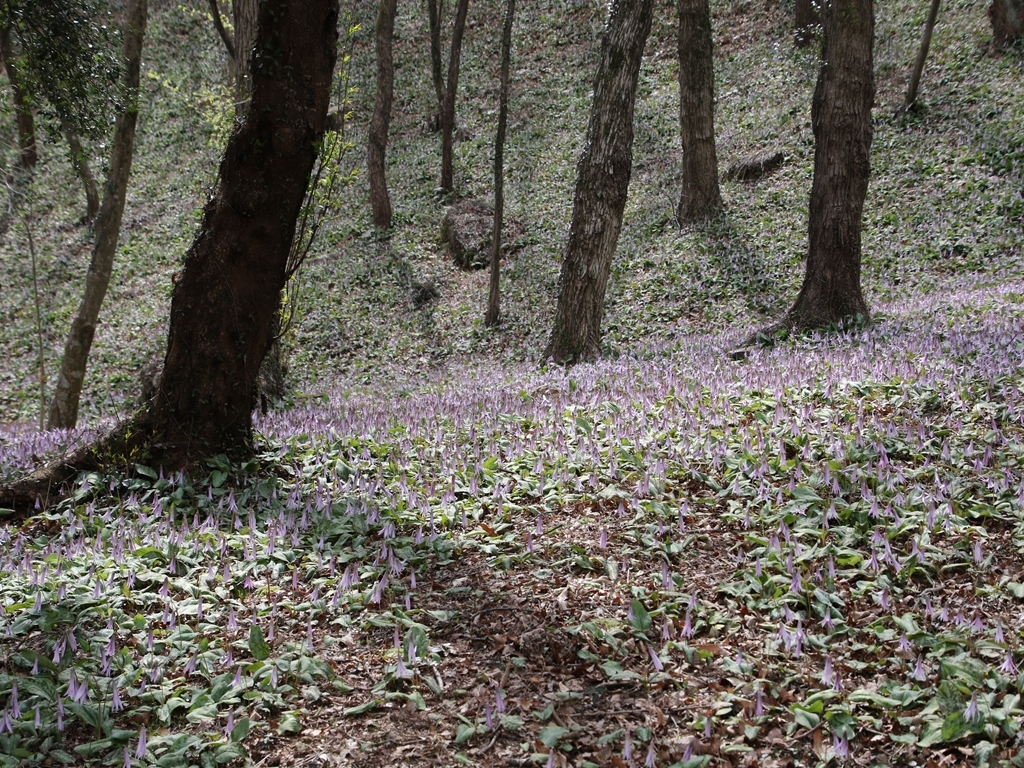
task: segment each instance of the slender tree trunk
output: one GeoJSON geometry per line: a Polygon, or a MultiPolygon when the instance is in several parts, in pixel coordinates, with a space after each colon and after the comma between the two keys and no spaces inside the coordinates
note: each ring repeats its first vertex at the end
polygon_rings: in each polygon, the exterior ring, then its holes
{"type": "Polygon", "coordinates": [[[34,120],[27,95],[22,87],[13,51],[11,40],[11,29],[4,30],[0,42],[0,50],[11,87],[14,107],[17,120],[19,144],[20,148],[20,163],[23,168],[28,169],[34,168],[38,160],[38,155],[34,127],[34,120]]]}
{"type": "Polygon", "coordinates": [[[1007,45],[1021,38],[1024,28],[1024,0],[993,0],[987,12],[992,25],[993,37],[991,44],[992,53],[996,53],[1007,45]]]}
{"type": "Polygon", "coordinates": [[[798,327],[822,327],[854,315],[869,315],[860,285],[862,214],[870,172],[870,151],[873,131],[871,114],[874,96],[873,59],[873,0],[833,0],[823,8],[824,52],[812,104],[812,120],[815,139],[815,163],[809,210],[809,249],[805,276],[800,293],[786,320],[787,325],[798,327]]]}
{"type": "Polygon", "coordinates": [[[394,73],[392,47],[394,24],[398,0],[380,0],[375,32],[377,64],[375,105],[368,132],[367,166],[374,226],[383,230],[391,228],[392,208],[386,180],[385,157],[392,106],[394,73]]]}
{"type": "Polygon", "coordinates": [[[253,85],[251,72],[254,46],[256,37],[260,0],[233,0],[234,33],[235,37],[234,42],[236,116],[241,118],[247,109],[250,101],[250,96],[253,85]]]}
{"type": "Polygon", "coordinates": [[[217,0],[208,0],[215,29],[224,44],[230,60],[234,61],[236,57],[234,42],[224,26],[220,12],[217,0]]]}
{"type": "Polygon", "coordinates": [[[678,39],[680,102],[680,123],[683,153],[683,171],[682,190],[676,218],[681,225],[715,215],[723,207],[719,188],[714,126],[714,83],[712,30],[708,0],[678,0],[678,39]]]}
{"type": "Polygon", "coordinates": [[[453,140],[455,125],[455,102],[458,84],[462,42],[468,9],[469,0],[458,0],[450,47],[448,75],[444,92],[444,103],[441,113],[442,147],[442,163],[440,187],[444,194],[450,194],[454,189],[453,154],[453,140]]]}
{"type": "Polygon", "coordinates": [[[909,110],[915,103],[924,66],[929,50],[930,44],[940,5],[940,0],[932,0],[921,43],[909,84],[904,106],[904,110],[909,110]]]}
{"type": "Polygon", "coordinates": [[[251,414],[254,403],[254,385],[261,363],[273,339],[273,321],[285,283],[288,256],[320,138],[325,132],[337,43],[338,0],[262,0],[254,55],[263,63],[252,70],[252,103],[242,124],[231,134],[214,194],[206,206],[200,231],[186,256],[184,269],[173,290],[167,353],[157,393],[143,420],[156,458],[170,466],[180,465],[212,453],[244,454],[251,451],[251,414]]]}
{"type": "Polygon", "coordinates": [[[504,202],[503,179],[503,157],[508,111],[512,30],[515,10],[515,0],[507,0],[506,11],[503,29],[501,55],[499,108],[498,123],[495,143],[494,172],[495,197],[488,305],[485,317],[485,325],[489,327],[497,325],[500,315],[500,256],[501,252],[504,202]]]}
{"type": "Polygon", "coordinates": [[[631,172],[635,95],[644,46],[651,27],[653,0],[615,0],[610,8],[594,88],[594,94],[585,148],[578,163],[572,223],[559,280],[559,297],[551,339],[542,357],[559,362],[573,363],[599,358],[604,298],[612,260],[621,226],[631,172]]]}
{"type": "Polygon", "coordinates": [[[816,27],[821,23],[815,0],[795,0],[794,25],[794,46],[799,47],[807,47],[814,41],[816,27]]]}
{"type": "Polygon", "coordinates": [[[442,67],[441,30],[441,17],[443,10],[443,0],[428,0],[428,8],[430,35],[431,75],[437,101],[437,125],[439,130],[445,101],[445,86],[442,67]]]}
{"type": "Polygon", "coordinates": [[[125,25],[122,55],[126,62],[125,90],[128,95],[124,110],[117,118],[112,146],[110,169],[95,226],[95,240],[83,298],[66,341],[62,363],[48,417],[48,428],[70,429],[76,425],[81,391],[89,355],[99,314],[110,280],[119,234],[132,162],[137,115],[141,56],[147,20],[147,0],[130,0],[125,25]]]}
{"type": "Polygon", "coordinates": [[[82,182],[86,197],[86,212],[82,222],[88,224],[95,220],[99,212],[100,204],[100,197],[97,182],[79,138],[69,123],[63,125],[65,138],[68,142],[72,166],[82,182]]]}

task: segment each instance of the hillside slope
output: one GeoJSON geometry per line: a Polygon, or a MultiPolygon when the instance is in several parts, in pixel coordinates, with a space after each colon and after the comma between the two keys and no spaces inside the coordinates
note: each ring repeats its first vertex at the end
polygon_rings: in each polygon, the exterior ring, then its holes
{"type": "MultiPolygon", "coordinates": [[[[346,167],[357,171],[302,275],[295,321],[286,343],[293,395],[300,398],[341,388],[407,388],[425,374],[458,373],[465,365],[537,359],[549,328],[561,251],[570,215],[575,162],[580,152],[603,4],[579,1],[527,3],[517,21],[507,166],[507,205],[524,230],[504,263],[504,324],[498,332],[482,328],[486,276],[457,271],[437,242],[443,209],[433,198],[439,170],[439,136],[425,130],[432,108],[425,14],[417,4],[401,4],[396,30],[396,111],[388,160],[397,224],[387,252],[372,240],[362,166],[364,133],[373,99],[370,3],[348,3],[354,30],[348,72],[353,98],[346,167]],[[411,284],[433,281],[440,298],[423,308],[413,306],[411,284]]],[[[672,221],[678,178],[677,94],[672,3],[661,2],[641,77],[633,183],[609,292],[605,327],[608,354],[632,353],[687,333],[732,328],[739,336],[785,310],[800,282],[813,149],[808,114],[817,61],[791,48],[787,5],[734,1],[713,3],[716,36],[719,156],[722,162],[768,147],[783,149],[788,161],[777,174],[757,184],[723,183],[728,215],[711,225],[679,232],[672,221]]],[[[1021,159],[1024,155],[1024,109],[1019,93],[1019,52],[994,60],[984,54],[988,31],[982,3],[961,1],[943,8],[923,83],[920,111],[905,121],[895,120],[925,10],[907,2],[879,4],[876,53],[878,84],[874,165],[865,221],[864,291],[872,304],[947,288],[965,279],[999,280],[1018,269],[1022,232],[1021,159]]],[[[229,119],[223,54],[202,5],[164,1],[152,3],[138,148],[113,284],[101,317],[83,398],[83,423],[122,412],[136,395],[138,370],[162,346],[171,281],[194,231],[229,119]]],[[[55,371],[87,265],[92,235],[75,224],[85,203],[60,146],[46,145],[26,209],[38,245],[47,371],[55,371]]],[[[458,110],[457,181],[460,194],[488,197],[496,104],[499,3],[477,2],[471,8],[458,110]]],[[[0,421],[29,421],[37,411],[34,305],[24,226],[19,223],[1,241],[0,421]]],[[[0,131],[14,136],[9,98],[0,131]]],[[[8,143],[2,162],[10,166],[13,150],[8,143]]],[[[95,165],[102,167],[102,147],[96,147],[95,165]]]]}

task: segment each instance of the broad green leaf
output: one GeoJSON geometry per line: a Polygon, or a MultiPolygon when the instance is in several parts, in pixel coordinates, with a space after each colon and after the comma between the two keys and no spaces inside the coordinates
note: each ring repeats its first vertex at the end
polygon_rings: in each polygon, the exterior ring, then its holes
{"type": "Polygon", "coordinates": [[[271,649],[264,638],[262,631],[258,624],[254,623],[251,627],[249,637],[248,645],[253,657],[260,661],[266,660],[271,655],[271,649]]]}
{"type": "Polygon", "coordinates": [[[230,737],[230,742],[240,742],[244,740],[250,731],[251,723],[248,717],[243,717],[235,724],[231,732],[230,737]]]}
{"type": "Polygon", "coordinates": [[[299,717],[293,712],[285,712],[281,717],[277,730],[278,734],[283,735],[298,735],[301,731],[301,723],[299,717]]]}
{"type": "Polygon", "coordinates": [[[652,624],[652,620],[647,610],[639,599],[634,599],[631,604],[632,612],[632,618],[629,623],[638,631],[644,633],[648,632],[651,628],[652,624]]]}
{"type": "Polygon", "coordinates": [[[245,760],[248,756],[242,745],[236,742],[230,742],[218,746],[215,751],[215,759],[218,764],[222,764],[230,762],[234,760],[245,760]]]}
{"type": "Polygon", "coordinates": [[[556,747],[562,737],[569,732],[568,729],[555,725],[548,725],[541,729],[539,736],[540,741],[546,746],[550,748],[556,747]]]}
{"type": "Polygon", "coordinates": [[[367,713],[377,708],[381,701],[377,699],[371,699],[361,704],[348,708],[343,711],[343,715],[348,716],[355,716],[367,713]]]}
{"type": "Polygon", "coordinates": [[[816,714],[800,707],[795,707],[793,711],[794,715],[794,719],[797,724],[811,731],[818,726],[820,722],[820,717],[816,714]]]}
{"type": "Polygon", "coordinates": [[[456,744],[462,744],[474,736],[477,730],[475,725],[465,723],[461,723],[457,729],[455,741],[456,744]]]}

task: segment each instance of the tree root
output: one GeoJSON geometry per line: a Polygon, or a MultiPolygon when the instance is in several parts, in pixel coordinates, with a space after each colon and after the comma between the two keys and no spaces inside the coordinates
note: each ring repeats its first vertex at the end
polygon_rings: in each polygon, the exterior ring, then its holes
{"type": "Polygon", "coordinates": [[[57,504],[69,494],[74,481],[81,472],[108,471],[118,467],[129,467],[143,457],[149,435],[144,411],[139,411],[135,417],[124,422],[96,441],[79,448],[69,455],[63,456],[36,470],[27,476],[0,487],[0,522],[19,521],[57,504]]]}

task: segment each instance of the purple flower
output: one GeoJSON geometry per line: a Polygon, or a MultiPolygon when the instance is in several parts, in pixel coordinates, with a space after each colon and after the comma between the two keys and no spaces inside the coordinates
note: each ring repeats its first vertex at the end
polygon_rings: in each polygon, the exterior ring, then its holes
{"type": "Polygon", "coordinates": [[[980,716],[977,700],[977,692],[974,692],[970,701],[963,714],[964,719],[968,722],[971,722],[980,716]]]}
{"type": "Polygon", "coordinates": [[[653,739],[649,745],[646,759],[644,764],[646,768],[655,768],[656,764],[656,754],[655,747],[653,739]]]}
{"type": "Polygon", "coordinates": [[[1013,675],[1017,673],[1017,667],[1014,661],[1012,650],[1008,649],[1006,655],[1005,659],[998,669],[1003,672],[1009,675],[1013,675]]]}
{"type": "Polygon", "coordinates": [[[496,689],[495,709],[498,714],[503,714],[505,711],[505,702],[500,687],[496,689]]]}
{"type": "Polygon", "coordinates": [[[652,646],[648,645],[647,649],[652,661],[654,666],[657,671],[663,671],[664,667],[662,662],[655,651],[652,646]]]}
{"type": "Polygon", "coordinates": [[[123,747],[123,768],[132,768],[132,764],[130,750],[128,746],[123,747]]]}
{"type": "Polygon", "coordinates": [[[693,632],[690,611],[688,610],[685,615],[683,629],[682,627],[681,633],[682,637],[688,639],[693,636],[693,632]]]}
{"type": "Polygon", "coordinates": [[[625,736],[622,754],[624,760],[628,763],[632,761],[632,741],[631,734],[627,729],[625,736]]]}
{"type": "Polygon", "coordinates": [[[919,655],[913,672],[911,676],[914,680],[921,681],[925,681],[928,676],[923,661],[923,656],[919,655]]]}
{"type": "Polygon", "coordinates": [[[146,754],[147,737],[146,726],[143,725],[139,734],[137,747],[135,753],[135,757],[140,760],[144,759],[146,754]]]}
{"type": "Polygon", "coordinates": [[[824,665],[824,669],[821,678],[822,684],[830,686],[834,684],[836,680],[836,676],[833,670],[832,660],[830,655],[826,655],[824,665]]]}
{"type": "Polygon", "coordinates": [[[849,748],[848,739],[833,732],[833,750],[836,756],[841,759],[846,759],[849,755],[849,748]]]}

